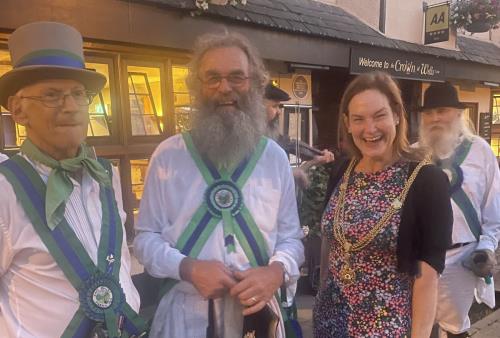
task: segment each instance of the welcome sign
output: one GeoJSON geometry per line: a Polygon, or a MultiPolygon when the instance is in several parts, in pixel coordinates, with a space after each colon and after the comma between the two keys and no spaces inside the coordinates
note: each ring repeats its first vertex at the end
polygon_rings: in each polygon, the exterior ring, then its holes
{"type": "Polygon", "coordinates": [[[443,81],[445,78],[445,72],[444,71],[445,65],[443,60],[437,58],[420,55],[399,52],[387,49],[359,48],[351,48],[350,68],[350,72],[356,74],[373,71],[383,71],[396,78],[432,81],[443,81]]]}

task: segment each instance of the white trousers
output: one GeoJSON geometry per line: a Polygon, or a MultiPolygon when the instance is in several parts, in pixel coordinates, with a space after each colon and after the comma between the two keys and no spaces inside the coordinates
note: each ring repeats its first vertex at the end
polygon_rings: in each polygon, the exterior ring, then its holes
{"type": "MultiPolygon", "coordinates": [[[[208,301],[201,297],[191,284],[181,281],[175,286],[161,300],[155,315],[150,332],[150,338],[206,338],[206,329],[208,325],[208,301]]],[[[241,336],[243,324],[242,308],[240,304],[228,295],[214,301],[215,309],[215,329],[217,338],[231,338],[241,336]]],[[[274,312],[280,316],[280,324],[278,328],[277,338],[285,338],[284,328],[278,303],[274,297],[269,304],[274,312]]]]}
{"type": "Polygon", "coordinates": [[[491,307],[491,302],[489,292],[484,292],[488,289],[493,289],[493,285],[485,286],[484,280],[474,275],[473,272],[463,267],[462,263],[475,249],[478,243],[471,243],[471,244],[455,249],[447,251],[445,269],[439,280],[436,320],[440,328],[440,333],[439,337],[447,337],[445,331],[452,333],[457,334],[467,331],[470,327],[470,320],[468,314],[473,302],[475,295],[479,302],[484,301],[491,307]]]}

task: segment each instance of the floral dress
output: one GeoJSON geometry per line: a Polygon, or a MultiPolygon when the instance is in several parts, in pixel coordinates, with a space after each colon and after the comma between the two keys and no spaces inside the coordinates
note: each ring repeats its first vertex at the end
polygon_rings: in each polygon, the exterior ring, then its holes
{"type": "MultiPolygon", "coordinates": [[[[376,237],[360,251],[351,254],[350,262],[356,273],[355,281],[350,284],[343,283],[340,277],[340,271],[343,265],[343,251],[333,235],[333,219],[339,192],[338,186],[334,191],[323,215],[322,224],[330,245],[329,270],[327,281],[317,296],[313,317],[314,323],[314,336],[318,338],[336,337],[409,337],[411,328],[411,302],[413,278],[397,271],[397,257],[396,253],[398,233],[402,212],[395,213],[376,237]]],[[[383,170],[373,173],[352,172],[350,178],[345,198],[345,212],[343,233],[350,243],[354,243],[366,235],[382,216],[395,198],[399,196],[408,177],[409,163],[399,162],[383,170]]]]}

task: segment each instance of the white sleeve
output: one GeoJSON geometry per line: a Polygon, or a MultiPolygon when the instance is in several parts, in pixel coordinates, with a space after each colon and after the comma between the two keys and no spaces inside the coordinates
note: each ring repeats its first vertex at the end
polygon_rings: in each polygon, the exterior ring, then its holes
{"type": "Polygon", "coordinates": [[[283,184],[282,187],[282,194],[278,214],[278,231],[277,240],[274,253],[269,262],[279,261],[284,265],[285,271],[285,282],[288,286],[298,280],[300,276],[300,267],[304,261],[304,248],[301,240],[304,235],[300,225],[298,214],[294,181],[291,168],[283,152],[283,157],[276,159],[283,162],[281,166],[283,172],[282,177],[283,184]]]}
{"type": "Polygon", "coordinates": [[[10,231],[12,220],[12,205],[17,203],[14,192],[12,188],[3,175],[0,175],[0,191],[2,192],[0,195],[0,279],[10,267],[14,255],[12,245],[12,240],[10,231]]]}
{"type": "Polygon", "coordinates": [[[0,162],[2,162],[8,159],[10,158],[6,155],[2,153],[0,153],[0,162]]]}
{"type": "Polygon", "coordinates": [[[5,274],[9,267],[12,260],[12,248],[10,238],[7,227],[2,218],[0,216],[0,278],[5,274]]]}
{"type": "Polygon", "coordinates": [[[486,190],[481,202],[481,217],[482,233],[476,250],[482,250],[486,249],[494,252],[497,249],[500,238],[500,172],[498,163],[496,158],[489,146],[484,150],[485,156],[485,164],[486,190]]]}
{"type": "Polygon", "coordinates": [[[164,189],[169,176],[164,173],[169,169],[165,162],[161,162],[161,155],[156,152],[152,156],[146,177],[143,196],[141,200],[138,219],[137,223],[135,227],[136,232],[136,236],[134,240],[134,253],[138,260],[153,277],[162,278],[172,278],[180,280],[179,269],[180,263],[185,256],[167,242],[162,233],[170,226],[167,215],[166,208],[169,202],[164,189]]]}
{"type": "Polygon", "coordinates": [[[127,215],[123,207],[123,201],[120,176],[118,168],[112,165],[112,184],[119,214],[124,228],[127,216],[127,215]]]}

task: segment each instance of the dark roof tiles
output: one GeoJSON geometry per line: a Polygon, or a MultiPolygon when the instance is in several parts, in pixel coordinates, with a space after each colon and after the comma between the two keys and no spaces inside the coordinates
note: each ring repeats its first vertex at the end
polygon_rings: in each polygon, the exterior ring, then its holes
{"type": "MultiPolygon", "coordinates": [[[[451,50],[429,46],[388,38],[341,8],[310,0],[248,0],[246,6],[210,6],[208,11],[204,15],[215,17],[224,20],[237,21],[242,23],[265,27],[272,29],[347,41],[387,48],[460,60],[464,60],[493,65],[500,66],[500,47],[495,44],[470,38],[459,36],[457,40],[459,51],[451,50]]],[[[194,1],[178,0],[131,0],[139,3],[143,3],[189,11],[195,10],[194,1]]]]}

